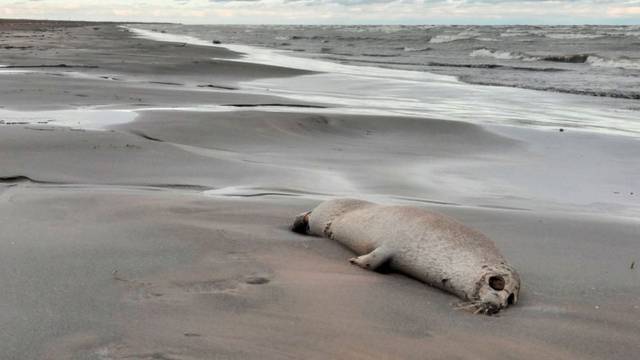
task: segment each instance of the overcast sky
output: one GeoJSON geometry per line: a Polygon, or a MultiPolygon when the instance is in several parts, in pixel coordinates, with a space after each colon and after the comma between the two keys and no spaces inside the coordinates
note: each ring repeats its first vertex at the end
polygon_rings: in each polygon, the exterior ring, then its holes
{"type": "Polygon", "coordinates": [[[242,24],[421,24],[640,24],[640,0],[532,0],[528,1],[508,0],[148,0],[136,1],[114,0],[0,0],[0,18],[24,18],[90,20],[153,21],[206,24],[235,23],[242,24]]]}

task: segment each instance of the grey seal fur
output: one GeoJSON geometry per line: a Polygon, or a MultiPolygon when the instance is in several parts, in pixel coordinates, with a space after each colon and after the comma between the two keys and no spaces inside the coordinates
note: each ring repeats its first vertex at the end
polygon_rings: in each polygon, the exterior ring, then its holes
{"type": "Polygon", "coordinates": [[[518,302],[520,287],[520,278],[517,272],[510,266],[493,241],[486,236],[445,215],[419,208],[407,206],[385,206],[366,201],[350,199],[337,199],[323,202],[311,211],[298,215],[293,222],[292,230],[299,233],[326,237],[344,245],[360,256],[349,259],[352,263],[369,270],[375,270],[386,264],[391,270],[403,273],[427,284],[453,294],[467,302],[463,307],[478,313],[494,314],[505,308],[518,302]]]}

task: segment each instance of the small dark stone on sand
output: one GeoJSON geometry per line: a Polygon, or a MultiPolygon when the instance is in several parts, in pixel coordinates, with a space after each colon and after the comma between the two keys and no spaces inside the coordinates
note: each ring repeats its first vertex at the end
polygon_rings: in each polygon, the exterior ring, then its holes
{"type": "Polygon", "coordinates": [[[559,132],[564,132],[565,131],[562,127],[561,129],[560,127],[559,132]]]}
{"type": "Polygon", "coordinates": [[[213,40],[212,43],[215,44],[221,44],[221,41],[217,40],[213,40]]]}
{"type": "Polygon", "coordinates": [[[237,88],[232,87],[224,86],[209,84],[204,84],[202,85],[198,85],[198,87],[203,88],[213,88],[227,90],[237,90],[237,88]]]}
{"type": "Polygon", "coordinates": [[[266,284],[270,282],[270,279],[267,278],[262,276],[252,276],[250,277],[249,277],[244,281],[248,284],[255,285],[259,285],[266,284]]]}

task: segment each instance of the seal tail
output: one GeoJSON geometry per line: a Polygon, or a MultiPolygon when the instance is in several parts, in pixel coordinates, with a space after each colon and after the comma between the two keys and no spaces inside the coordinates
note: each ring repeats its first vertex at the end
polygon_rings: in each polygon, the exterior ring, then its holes
{"type": "Polygon", "coordinates": [[[297,216],[296,216],[292,225],[291,228],[292,231],[298,233],[306,235],[309,234],[309,216],[312,212],[310,211],[302,213],[297,216]]]}

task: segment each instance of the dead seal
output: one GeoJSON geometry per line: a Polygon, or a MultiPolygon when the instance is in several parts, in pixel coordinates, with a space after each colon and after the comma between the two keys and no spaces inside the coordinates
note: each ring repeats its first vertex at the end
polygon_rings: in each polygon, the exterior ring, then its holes
{"type": "Polygon", "coordinates": [[[518,301],[520,282],[519,274],[509,265],[492,240],[478,231],[474,230],[447,216],[419,208],[407,206],[385,206],[365,201],[350,199],[338,199],[323,202],[313,210],[299,215],[295,218],[292,228],[295,232],[326,237],[341,243],[359,255],[349,261],[366,269],[375,270],[386,264],[391,270],[403,273],[432,286],[453,294],[467,302],[463,307],[473,310],[477,313],[494,314],[518,301]]]}

